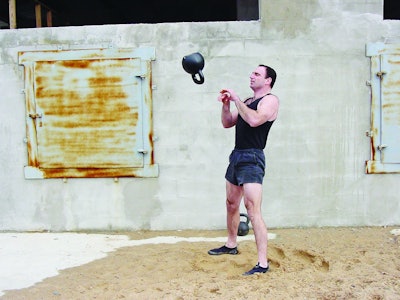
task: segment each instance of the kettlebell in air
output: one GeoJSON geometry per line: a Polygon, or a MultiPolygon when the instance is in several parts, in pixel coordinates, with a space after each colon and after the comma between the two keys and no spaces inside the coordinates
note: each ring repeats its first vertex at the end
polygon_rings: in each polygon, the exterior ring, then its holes
{"type": "Polygon", "coordinates": [[[249,220],[248,215],[244,213],[240,213],[240,217],[245,217],[246,221],[240,221],[238,229],[238,236],[244,236],[248,234],[249,230],[249,220]]]}
{"type": "Polygon", "coordinates": [[[202,71],[204,67],[204,59],[202,55],[198,52],[188,55],[184,56],[182,60],[182,65],[184,69],[187,73],[191,74],[193,80],[196,84],[200,84],[204,83],[204,76],[202,71]]]}

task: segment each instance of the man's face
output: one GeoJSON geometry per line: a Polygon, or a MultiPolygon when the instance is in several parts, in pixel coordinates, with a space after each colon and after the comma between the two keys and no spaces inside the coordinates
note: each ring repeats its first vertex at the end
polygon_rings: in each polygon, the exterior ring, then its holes
{"type": "Polygon", "coordinates": [[[266,85],[267,78],[265,78],[266,76],[266,68],[261,66],[259,66],[251,73],[250,78],[250,86],[253,90],[256,89],[260,88],[266,85]]]}

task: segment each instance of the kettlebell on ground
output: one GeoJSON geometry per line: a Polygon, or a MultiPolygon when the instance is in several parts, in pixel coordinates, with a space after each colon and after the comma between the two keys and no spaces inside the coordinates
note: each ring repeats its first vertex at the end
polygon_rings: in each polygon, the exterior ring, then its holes
{"type": "Polygon", "coordinates": [[[249,232],[249,220],[248,215],[244,213],[240,213],[240,217],[242,218],[243,217],[247,220],[245,221],[240,221],[238,229],[238,236],[244,236],[248,234],[249,232]]]}

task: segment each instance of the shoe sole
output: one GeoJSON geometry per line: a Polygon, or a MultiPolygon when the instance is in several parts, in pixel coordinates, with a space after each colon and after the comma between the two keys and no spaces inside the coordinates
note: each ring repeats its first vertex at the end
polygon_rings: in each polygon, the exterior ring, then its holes
{"type": "Polygon", "coordinates": [[[268,268],[264,271],[256,271],[251,273],[252,270],[249,271],[242,274],[244,276],[248,276],[256,274],[264,274],[268,272],[269,270],[269,265],[268,268]]]}
{"type": "Polygon", "coordinates": [[[237,255],[238,253],[238,251],[232,252],[216,252],[208,251],[208,254],[211,255],[222,255],[226,254],[231,255],[237,255]]]}

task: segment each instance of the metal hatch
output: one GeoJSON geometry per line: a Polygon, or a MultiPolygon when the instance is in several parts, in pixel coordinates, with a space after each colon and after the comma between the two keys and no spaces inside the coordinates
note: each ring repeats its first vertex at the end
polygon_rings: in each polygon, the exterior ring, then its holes
{"type": "Polygon", "coordinates": [[[371,160],[367,161],[366,168],[366,173],[400,173],[400,45],[377,43],[367,45],[367,56],[371,56],[371,130],[367,133],[371,140],[371,160]]]}
{"type": "Polygon", "coordinates": [[[158,166],[153,163],[151,83],[151,68],[150,61],[155,58],[154,48],[144,49],[110,49],[20,52],[19,57],[20,62],[25,68],[25,85],[27,116],[28,165],[25,169],[25,178],[90,177],[119,177],[123,176],[146,177],[158,176],[158,166]]]}

